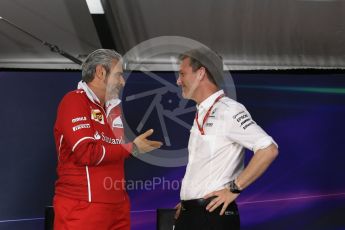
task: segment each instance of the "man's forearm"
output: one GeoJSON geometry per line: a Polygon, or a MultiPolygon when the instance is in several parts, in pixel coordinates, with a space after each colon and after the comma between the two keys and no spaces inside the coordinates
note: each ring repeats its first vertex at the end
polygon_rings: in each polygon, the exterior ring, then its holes
{"type": "Polygon", "coordinates": [[[271,145],[264,149],[260,149],[256,151],[256,152],[245,169],[244,170],[238,177],[235,182],[238,187],[242,190],[249,186],[252,183],[266,171],[269,166],[277,156],[278,155],[278,151],[277,147],[273,144],[271,144],[271,145]]]}

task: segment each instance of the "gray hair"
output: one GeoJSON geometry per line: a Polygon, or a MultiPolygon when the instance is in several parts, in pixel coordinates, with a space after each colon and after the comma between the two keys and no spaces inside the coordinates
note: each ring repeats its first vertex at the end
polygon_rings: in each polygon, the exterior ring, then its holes
{"type": "Polygon", "coordinates": [[[99,65],[103,66],[106,71],[106,75],[108,75],[109,74],[114,60],[120,61],[123,58],[120,54],[113,50],[109,49],[97,49],[88,55],[84,61],[82,65],[82,80],[87,83],[93,81],[96,70],[97,65],[99,65]]]}

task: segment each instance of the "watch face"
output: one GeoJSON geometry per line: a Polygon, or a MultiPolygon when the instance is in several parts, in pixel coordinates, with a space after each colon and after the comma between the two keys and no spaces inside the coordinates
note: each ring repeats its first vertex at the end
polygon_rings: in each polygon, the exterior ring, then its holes
{"type": "Polygon", "coordinates": [[[231,181],[230,184],[230,191],[233,193],[240,193],[241,191],[236,184],[235,181],[231,181]]]}

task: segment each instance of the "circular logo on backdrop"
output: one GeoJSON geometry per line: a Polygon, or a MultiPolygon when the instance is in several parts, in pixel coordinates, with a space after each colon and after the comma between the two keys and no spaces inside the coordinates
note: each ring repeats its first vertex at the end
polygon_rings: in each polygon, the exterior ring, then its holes
{"type": "MultiPolygon", "coordinates": [[[[147,40],[134,47],[123,56],[126,72],[125,76],[126,84],[120,95],[122,102],[123,121],[125,125],[127,135],[133,138],[153,127],[155,133],[148,139],[162,141],[164,144],[161,148],[145,154],[139,154],[138,158],[143,161],[153,165],[164,167],[177,167],[186,165],[188,158],[188,141],[196,110],[195,104],[193,101],[182,98],[181,89],[176,83],[178,76],[179,65],[178,60],[179,55],[189,50],[199,48],[209,48],[199,42],[188,38],[175,36],[163,36],[147,40]],[[155,67],[154,63],[160,63],[160,69],[175,70],[177,71],[155,71],[155,67]]],[[[224,72],[224,79],[223,88],[227,96],[235,99],[236,95],[233,80],[229,72],[224,72]]]]}

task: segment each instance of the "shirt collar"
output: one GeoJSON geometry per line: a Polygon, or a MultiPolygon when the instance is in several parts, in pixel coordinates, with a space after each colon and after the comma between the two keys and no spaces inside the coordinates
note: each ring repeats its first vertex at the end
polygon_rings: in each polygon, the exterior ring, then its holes
{"type": "Polygon", "coordinates": [[[80,81],[77,88],[80,89],[84,90],[88,98],[94,103],[100,104],[100,100],[99,99],[95,94],[88,86],[85,81],[80,81]]]}
{"type": "Polygon", "coordinates": [[[111,106],[115,107],[121,103],[121,100],[117,98],[113,99],[112,99],[106,102],[105,106],[107,107],[111,106]]]}
{"type": "Polygon", "coordinates": [[[106,105],[106,114],[108,118],[109,115],[111,110],[117,106],[120,105],[121,101],[120,99],[116,98],[114,99],[112,99],[106,102],[105,107],[106,105]]]}
{"type": "Polygon", "coordinates": [[[218,97],[223,94],[224,94],[224,91],[222,90],[220,90],[211,95],[198,105],[197,104],[197,109],[199,110],[203,110],[207,109],[212,106],[212,105],[216,99],[218,97]]]}

